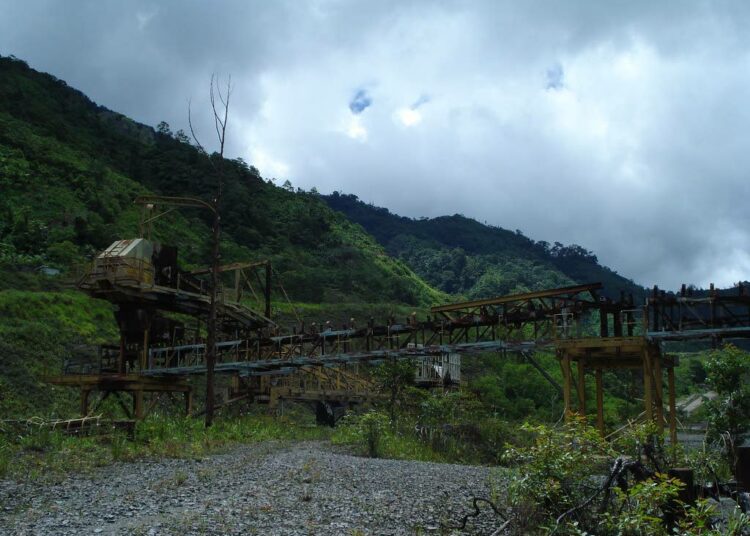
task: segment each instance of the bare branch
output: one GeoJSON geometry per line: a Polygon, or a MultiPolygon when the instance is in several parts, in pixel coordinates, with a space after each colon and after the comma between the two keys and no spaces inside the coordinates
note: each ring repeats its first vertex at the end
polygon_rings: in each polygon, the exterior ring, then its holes
{"type": "Polygon", "coordinates": [[[210,102],[214,118],[214,124],[218,140],[221,146],[223,145],[222,134],[221,136],[220,119],[217,110],[215,95],[215,84],[216,74],[212,73],[210,85],[210,102]]]}
{"type": "Polygon", "coordinates": [[[227,105],[224,98],[222,94],[221,88],[219,84],[219,79],[217,75],[216,86],[217,92],[220,100],[223,106],[226,107],[227,105]]]}
{"type": "MultiPolygon", "coordinates": [[[[212,208],[214,215],[213,228],[210,307],[207,324],[208,338],[206,345],[206,402],[205,421],[206,427],[211,426],[214,416],[214,373],[216,356],[217,290],[219,278],[219,269],[221,221],[220,213],[223,191],[223,157],[231,87],[231,75],[227,83],[226,98],[222,93],[218,77],[214,72],[211,76],[209,92],[211,108],[214,118],[214,124],[220,148],[219,159],[207,157],[216,175],[217,182],[216,197],[206,205],[212,208]],[[217,105],[216,98],[217,93],[223,109],[223,119],[217,105]]],[[[188,118],[191,133],[199,149],[205,154],[205,150],[198,140],[192,123],[190,101],[188,101],[188,118]]]]}
{"type": "Polygon", "coordinates": [[[231,91],[231,75],[229,75],[227,81],[226,96],[226,100],[221,96],[221,92],[217,82],[217,89],[219,89],[219,95],[221,100],[224,105],[224,118],[222,122],[222,128],[220,150],[220,154],[223,158],[225,136],[228,119],[228,113],[231,91]]]}
{"type": "Polygon", "coordinates": [[[496,515],[500,517],[504,522],[495,533],[498,534],[502,532],[509,525],[511,520],[503,513],[495,503],[488,499],[480,497],[472,497],[472,503],[474,511],[463,516],[459,525],[452,526],[448,526],[441,523],[444,529],[453,529],[464,530],[469,519],[479,516],[481,512],[480,513],[479,503],[485,503],[489,505],[496,515]]]}
{"type": "Polygon", "coordinates": [[[191,115],[191,98],[188,101],[188,120],[190,132],[192,137],[195,142],[197,147],[201,152],[206,153],[205,149],[198,139],[193,127],[191,115]]]}

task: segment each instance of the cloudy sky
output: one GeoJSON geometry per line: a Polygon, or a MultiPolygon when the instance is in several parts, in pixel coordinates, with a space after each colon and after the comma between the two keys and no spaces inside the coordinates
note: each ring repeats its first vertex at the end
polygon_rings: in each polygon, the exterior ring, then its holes
{"type": "Polygon", "coordinates": [[[579,244],[594,251],[604,263],[642,284],[674,288],[682,282],[729,285],[750,275],[750,2],[558,1],[301,1],[70,1],[0,0],[0,55],[12,54],[80,89],[97,102],[152,126],[165,119],[176,130],[187,125],[187,100],[191,99],[204,145],[211,143],[206,94],[211,73],[232,74],[233,86],[227,156],[244,158],[270,177],[307,189],[348,192],[400,214],[414,217],[461,213],[487,223],[520,230],[533,239],[579,244]]]}

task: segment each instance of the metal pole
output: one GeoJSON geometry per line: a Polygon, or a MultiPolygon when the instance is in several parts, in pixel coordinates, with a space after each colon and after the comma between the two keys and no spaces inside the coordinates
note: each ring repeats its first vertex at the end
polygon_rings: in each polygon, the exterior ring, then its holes
{"type": "Polygon", "coordinates": [[[597,415],[597,426],[601,436],[605,437],[603,406],[603,374],[601,368],[595,369],[596,391],[597,415]]]}

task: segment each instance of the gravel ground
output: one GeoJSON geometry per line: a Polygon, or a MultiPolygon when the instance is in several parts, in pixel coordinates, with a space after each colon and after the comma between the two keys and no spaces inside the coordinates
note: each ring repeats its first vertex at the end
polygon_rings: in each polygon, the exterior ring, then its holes
{"type": "Polygon", "coordinates": [[[270,442],[236,448],[226,453],[197,460],[164,460],[118,464],[98,470],[94,474],[72,476],[58,484],[0,481],[0,534],[142,534],[151,535],[174,534],[186,535],[199,534],[357,535],[438,534],[491,534],[501,522],[487,506],[478,517],[470,519],[464,532],[447,530],[443,526],[457,524],[463,515],[469,513],[472,496],[488,497],[489,469],[482,467],[362,458],[345,454],[325,442],[308,442],[284,445],[270,442]]]}

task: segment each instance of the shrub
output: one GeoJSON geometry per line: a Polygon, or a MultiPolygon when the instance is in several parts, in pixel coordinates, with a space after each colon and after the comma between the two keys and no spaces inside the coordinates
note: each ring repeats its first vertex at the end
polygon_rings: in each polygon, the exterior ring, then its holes
{"type": "Polygon", "coordinates": [[[387,415],[376,410],[372,410],[360,415],[349,414],[343,418],[334,435],[334,442],[352,444],[359,448],[366,455],[372,457],[381,457],[384,438],[388,432],[390,422],[387,415]]]}
{"type": "Polygon", "coordinates": [[[750,428],[750,353],[743,351],[732,345],[727,345],[722,349],[711,352],[705,366],[709,385],[718,395],[716,399],[708,401],[706,405],[708,413],[708,429],[709,437],[715,442],[723,445],[733,467],[736,460],[736,451],[735,446],[741,442],[741,438],[750,428]]]}
{"type": "Polygon", "coordinates": [[[586,534],[635,536],[645,535],[666,536],[670,534],[716,536],[720,534],[745,534],[750,527],[746,516],[735,516],[729,519],[726,527],[712,527],[713,510],[708,502],[699,500],[692,507],[681,503],[678,496],[685,484],[656,470],[657,466],[665,467],[659,446],[662,442],[648,437],[651,427],[640,427],[619,444],[627,449],[635,447],[637,451],[634,456],[625,456],[603,440],[580,419],[558,428],[546,426],[524,427],[535,434],[534,442],[528,447],[508,448],[503,459],[515,468],[507,485],[507,502],[511,509],[512,527],[521,534],[548,533],[582,535],[586,534]]]}
{"type": "MultiPolygon", "coordinates": [[[[606,471],[607,460],[613,454],[606,443],[593,428],[587,427],[583,420],[575,420],[558,429],[543,425],[536,426],[524,425],[523,429],[535,435],[532,444],[527,447],[508,447],[502,460],[517,469],[516,476],[509,482],[507,492],[509,506],[517,513],[517,517],[529,529],[542,526],[584,501],[593,487],[592,476],[606,471]]],[[[576,520],[587,526],[592,524],[587,512],[580,512],[576,520]]]]}

